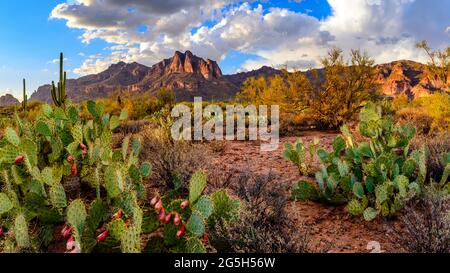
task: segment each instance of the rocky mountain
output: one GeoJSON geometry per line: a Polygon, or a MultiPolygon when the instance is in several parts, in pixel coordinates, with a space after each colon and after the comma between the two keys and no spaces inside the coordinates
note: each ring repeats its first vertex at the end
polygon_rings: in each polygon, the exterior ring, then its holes
{"type": "Polygon", "coordinates": [[[10,106],[13,105],[20,104],[20,103],[16,98],[9,94],[7,94],[3,96],[0,96],[0,107],[10,106]]]}
{"type": "MultiPolygon", "coordinates": [[[[232,97],[238,89],[235,85],[225,79],[220,68],[216,62],[211,60],[205,60],[194,55],[189,51],[182,53],[177,51],[172,58],[166,59],[150,67],[135,63],[128,64],[121,62],[112,65],[106,70],[98,74],[85,76],[78,79],[73,79],[67,80],[67,96],[74,101],[78,101],[106,97],[118,90],[136,94],[146,92],[154,94],[162,87],[166,87],[175,91],[178,100],[192,100],[196,96],[201,96],[206,99],[228,99],[232,97]]],[[[30,100],[39,100],[49,102],[51,101],[50,91],[51,85],[45,85],[38,88],[36,92],[32,94],[30,100]]]]}
{"type": "MultiPolygon", "coordinates": [[[[162,61],[150,67],[145,66],[138,63],[128,63],[121,62],[112,65],[106,70],[98,74],[85,76],[78,79],[71,79],[67,81],[67,93],[69,98],[76,102],[89,99],[107,97],[119,90],[125,92],[137,95],[143,93],[155,94],[162,86],[174,90],[179,101],[192,101],[195,96],[200,96],[205,99],[224,100],[232,98],[240,88],[245,80],[251,77],[268,76],[279,74],[279,70],[265,66],[257,70],[229,75],[222,75],[222,71],[216,62],[211,60],[206,60],[196,56],[189,51],[182,53],[178,51],[170,58],[162,61]]],[[[378,80],[383,89],[383,93],[388,96],[394,96],[405,94],[411,97],[418,97],[425,96],[435,91],[434,84],[429,79],[425,65],[410,61],[398,61],[376,66],[379,73],[378,80]]],[[[38,88],[36,92],[32,94],[30,100],[51,101],[50,90],[50,85],[45,85],[38,88]]]]}
{"type": "Polygon", "coordinates": [[[236,74],[230,75],[226,75],[225,78],[235,85],[239,87],[242,86],[243,82],[249,78],[253,77],[257,78],[261,76],[268,77],[275,75],[280,74],[280,70],[275,69],[271,67],[265,66],[264,66],[260,68],[260,69],[247,72],[241,72],[236,74]]]}
{"type": "Polygon", "coordinates": [[[376,66],[379,73],[378,77],[378,81],[381,86],[383,94],[387,96],[394,97],[403,94],[411,98],[415,98],[427,96],[437,90],[436,86],[438,85],[437,80],[429,73],[424,64],[406,60],[396,61],[390,63],[376,66]]]}

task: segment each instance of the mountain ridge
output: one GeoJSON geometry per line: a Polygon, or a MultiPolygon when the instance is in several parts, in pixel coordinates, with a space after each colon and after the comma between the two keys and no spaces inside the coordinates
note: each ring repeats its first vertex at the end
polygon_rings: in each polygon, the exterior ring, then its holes
{"type": "MultiPolygon", "coordinates": [[[[77,79],[67,79],[67,94],[70,99],[76,102],[92,99],[108,97],[117,91],[135,94],[149,93],[153,95],[162,87],[166,87],[175,91],[177,99],[181,101],[185,100],[192,101],[194,97],[200,96],[207,100],[224,100],[231,99],[239,90],[245,80],[251,77],[272,76],[282,72],[272,67],[264,66],[256,70],[227,75],[223,75],[222,71],[216,61],[198,57],[190,51],[182,52],[176,51],[172,57],[163,60],[150,67],[134,62],[130,63],[120,62],[110,65],[106,70],[99,73],[83,76],[77,79]]],[[[406,60],[401,60],[375,66],[378,72],[378,80],[385,95],[394,97],[404,93],[410,97],[417,97],[426,96],[435,91],[434,84],[429,78],[426,71],[426,65],[417,62],[406,60]]],[[[51,103],[50,85],[42,85],[30,96],[30,101],[37,100],[51,103]]]]}

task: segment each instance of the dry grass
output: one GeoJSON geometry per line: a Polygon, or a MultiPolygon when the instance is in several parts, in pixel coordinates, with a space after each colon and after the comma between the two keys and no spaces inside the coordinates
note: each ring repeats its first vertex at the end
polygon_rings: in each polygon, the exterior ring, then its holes
{"type": "Polygon", "coordinates": [[[397,112],[396,119],[401,123],[408,123],[416,125],[417,133],[420,135],[426,135],[430,133],[432,129],[434,120],[433,117],[428,114],[419,108],[404,108],[397,112]]]}
{"type": "Polygon", "coordinates": [[[393,241],[401,250],[411,253],[450,253],[450,201],[449,196],[445,193],[434,190],[429,187],[423,199],[409,205],[406,209],[405,213],[401,218],[402,229],[395,232],[393,241]]]}
{"type": "Polygon", "coordinates": [[[187,189],[189,179],[198,169],[205,169],[207,149],[199,145],[184,141],[174,141],[171,136],[170,131],[170,127],[166,125],[159,126],[145,126],[138,135],[142,141],[142,146],[141,159],[151,162],[153,169],[152,179],[156,186],[163,186],[167,189],[173,189],[175,186],[175,181],[180,181],[182,189],[187,189]]]}
{"type": "Polygon", "coordinates": [[[305,226],[300,227],[294,223],[287,213],[288,198],[286,192],[287,188],[275,182],[279,179],[272,174],[256,176],[250,172],[245,172],[236,176],[230,175],[221,177],[222,181],[213,183],[213,187],[230,187],[234,194],[241,199],[241,212],[239,220],[224,226],[218,224],[211,232],[211,241],[214,247],[220,252],[255,253],[301,253],[310,252],[309,243],[309,229],[305,226]]]}
{"type": "Polygon", "coordinates": [[[422,145],[426,145],[428,149],[427,160],[427,170],[430,177],[435,181],[440,181],[445,167],[442,161],[443,156],[450,151],[450,135],[447,133],[442,133],[435,136],[417,136],[412,140],[411,145],[411,150],[419,149],[422,145]]]}

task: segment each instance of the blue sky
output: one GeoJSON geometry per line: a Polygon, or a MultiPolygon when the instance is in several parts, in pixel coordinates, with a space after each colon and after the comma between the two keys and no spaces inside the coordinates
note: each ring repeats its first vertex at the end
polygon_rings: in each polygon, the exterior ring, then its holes
{"type": "Polygon", "coordinates": [[[67,28],[63,20],[49,19],[49,15],[53,8],[62,1],[39,0],[14,1],[0,0],[0,36],[3,40],[0,44],[0,95],[8,89],[12,91],[22,90],[22,78],[27,78],[29,93],[40,85],[49,83],[58,77],[54,74],[58,69],[58,64],[48,63],[59,57],[59,52],[63,51],[67,59],[65,67],[68,71],[82,64],[82,57],[78,55],[81,51],[87,54],[94,54],[100,52],[108,45],[100,39],[88,46],[81,43],[78,37],[82,34],[81,30],[67,28]]]}
{"type": "MultiPolygon", "coordinates": [[[[64,20],[49,18],[51,11],[59,4],[66,1],[40,0],[28,0],[22,1],[0,0],[0,36],[3,42],[0,43],[0,95],[10,92],[17,96],[22,88],[22,78],[27,78],[28,92],[31,92],[41,85],[46,84],[57,78],[58,63],[49,63],[58,57],[60,51],[64,52],[66,60],[64,69],[72,71],[81,65],[86,56],[100,53],[109,54],[108,43],[97,39],[88,44],[83,44],[78,37],[84,32],[79,29],[68,28],[64,20]]],[[[320,17],[327,16],[329,9],[326,1],[310,0],[299,4],[294,2],[278,0],[262,4],[266,7],[283,7],[298,11],[312,10],[314,15],[320,17]]],[[[258,57],[251,54],[243,54],[233,50],[220,64],[225,73],[231,73],[238,69],[240,65],[248,59],[257,59],[258,57]]],[[[69,77],[79,77],[79,75],[69,72],[69,77]]]]}
{"type": "Polygon", "coordinates": [[[112,63],[122,60],[127,62],[136,61],[149,65],[170,56],[174,50],[191,50],[198,56],[218,60],[225,74],[258,68],[263,65],[276,65],[290,64],[303,68],[317,65],[318,57],[326,53],[327,48],[338,45],[344,49],[361,48],[368,50],[378,63],[401,58],[423,60],[423,55],[415,50],[413,44],[420,39],[429,39],[433,46],[440,48],[450,44],[450,19],[446,11],[450,10],[450,0],[415,0],[408,2],[400,0],[265,0],[248,2],[237,0],[173,0],[164,2],[131,0],[116,1],[110,0],[72,0],[68,1],[44,0],[0,0],[0,95],[11,93],[21,100],[21,78],[27,78],[29,94],[41,85],[46,84],[57,78],[58,62],[53,62],[62,50],[66,56],[65,69],[69,71],[69,77],[75,77],[104,70],[112,63]],[[430,14],[429,23],[424,25],[419,19],[430,14]]]}

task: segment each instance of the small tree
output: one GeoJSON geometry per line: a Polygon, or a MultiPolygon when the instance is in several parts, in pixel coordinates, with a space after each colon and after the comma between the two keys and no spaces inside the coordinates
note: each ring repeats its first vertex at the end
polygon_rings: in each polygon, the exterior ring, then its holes
{"type": "Polygon", "coordinates": [[[156,98],[157,96],[158,101],[162,107],[167,106],[165,105],[173,106],[176,102],[175,92],[172,90],[162,87],[157,93],[156,98]]]}
{"type": "Polygon", "coordinates": [[[423,49],[429,57],[428,67],[433,77],[430,80],[436,88],[446,92],[450,92],[450,82],[449,78],[450,72],[450,47],[448,47],[444,50],[440,51],[439,49],[435,51],[430,48],[427,41],[423,40],[417,44],[417,48],[423,49]]]}
{"type": "Polygon", "coordinates": [[[309,73],[309,78],[310,86],[304,89],[304,95],[312,115],[321,127],[332,128],[337,128],[341,126],[363,107],[363,102],[369,99],[377,93],[378,85],[376,82],[376,71],[374,66],[374,62],[368,55],[357,50],[352,50],[350,62],[345,61],[342,49],[334,48],[328,54],[321,62],[323,66],[323,70],[314,70],[309,73]]]}

